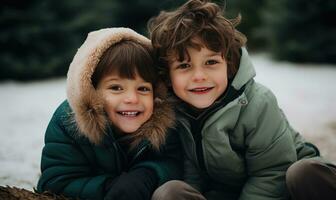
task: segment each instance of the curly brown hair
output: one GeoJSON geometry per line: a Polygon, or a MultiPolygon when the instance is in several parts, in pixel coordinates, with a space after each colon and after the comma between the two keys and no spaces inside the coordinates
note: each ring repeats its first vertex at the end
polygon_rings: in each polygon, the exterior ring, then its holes
{"type": "Polygon", "coordinates": [[[185,55],[189,57],[187,50],[188,47],[199,49],[204,46],[209,49],[216,52],[222,52],[222,56],[226,59],[228,66],[228,74],[229,78],[233,77],[236,73],[240,62],[240,48],[245,45],[247,39],[244,35],[235,29],[241,19],[240,15],[233,19],[228,19],[224,17],[223,9],[218,5],[207,0],[190,0],[173,11],[161,11],[159,15],[150,19],[148,23],[148,29],[154,50],[155,50],[159,63],[160,71],[163,76],[168,76],[168,62],[170,56],[176,56],[179,61],[183,61],[185,55]],[[200,40],[202,44],[196,42],[200,40]]]}

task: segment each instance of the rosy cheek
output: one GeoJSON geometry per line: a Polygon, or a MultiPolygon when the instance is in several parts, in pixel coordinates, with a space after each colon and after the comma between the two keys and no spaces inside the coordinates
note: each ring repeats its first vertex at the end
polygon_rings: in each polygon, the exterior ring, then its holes
{"type": "Polygon", "coordinates": [[[172,82],[172,87],[176,88],[180,85],[180,81],[177,79],[173,79],[172,82]]]}

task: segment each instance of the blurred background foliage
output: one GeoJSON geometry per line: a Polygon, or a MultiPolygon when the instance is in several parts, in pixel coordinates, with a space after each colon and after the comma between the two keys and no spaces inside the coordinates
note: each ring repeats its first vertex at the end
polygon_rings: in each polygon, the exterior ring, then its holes
{"type": "MultiPolygon", "coordinates": [[[[160,10],[170,10],[182,4],[186,0],[98,0],[94,1],[76,0],[33,0],[27,1],[21,0],[8,0],[1,3],[0,12],[0,24],[1,28],[0,37],[0,80],[12,79],[17,80],[33,80],[66,75],[68,67],[76,51],[86,38],[88,32],[102,28],[120,26],[129,27],[147,36],[146,25],[149,18],[158,14],[160,10]]],[[[336,1],[332,0],[283,0],[277,1],[255,0],[213,0],[225,8],[225,15],[230,18],[236,17],[240,13],[242,17],[242,23],[236,28],[248,36],[248,48],[252,51],[269,51],[274,58],[298,62],[309,62],[336,63],[336,28],[335,23],[336,1]]]]}

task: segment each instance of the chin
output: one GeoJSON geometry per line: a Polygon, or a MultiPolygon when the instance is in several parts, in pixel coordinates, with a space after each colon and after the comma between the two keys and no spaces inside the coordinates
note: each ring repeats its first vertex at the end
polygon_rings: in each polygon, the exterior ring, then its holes
{"type": "Polygon", "coordinates": [[[131,134],[133,134],[137,129],[133,130],[122,130],[122,133],[126,135],[131,134]]]}
{"type": "Polygon", "coordinates": [[[118,128],[125,134],[131,134],[138,130],[140,127],[141,126],[137,127],[132,127],[122,128],[118,128]]]}
{"type": "Polygon", "coordinates": [[[208,104],[201,103],[197,104],[190,104],[196,108],[201,109],[202,109],[206,108],[212,105],[212,103],[206,103],[208,104]]]}

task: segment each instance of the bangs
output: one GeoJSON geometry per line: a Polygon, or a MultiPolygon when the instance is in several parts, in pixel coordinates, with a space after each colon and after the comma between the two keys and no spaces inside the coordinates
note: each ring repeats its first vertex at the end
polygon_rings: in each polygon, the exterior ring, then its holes
{"type": "Polygon", "coordinates": [[[222,56],[226,56],[227,52],[227,42],[225,41],[221,42],[218,38],[220,35],[219,33],[211,31],[203,31],[203,32],[196,34],[192,36],[186,41],[177,45],[169,50],[168,51],[167,55],[166,60],[171,60],[172,56],[173,57],[179,61],[184,61],[185,59],[190,60],[190,56],[187,50],[187,48],[193,48],[199,50],[201,50],[201,48],[207,48],[212,51],[217,52],[221,52],[222,56]]]}
{"type": "Polygon", "coordinates": [[[138,43],[134,41],[128,40],[124,40],[112,46],[104,52],[104,53],[96,68],[96,69],[92,77],[92,82],[95,88],[99,81],[104,77],[111,74],[117,74],[121,78],[131,79],[135,79],[137,74],[143,79],[147,82],[154,84],[157,78],[152,54],[152,49],[138,43]]]}

